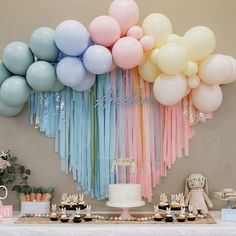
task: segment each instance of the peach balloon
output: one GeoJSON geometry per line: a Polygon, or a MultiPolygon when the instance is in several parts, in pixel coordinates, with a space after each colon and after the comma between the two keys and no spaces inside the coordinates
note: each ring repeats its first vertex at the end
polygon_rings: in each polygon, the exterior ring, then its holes
{"type": "Polygon", "coordinates": [[[122,36],[125,36],[129,28],[137,24],[139,19],[139,9],[137,4],[132,0],[113,0],[109,8],[109,15],[118,21],[119,24],[121,28],[122,36]]]}
{"type": "Polygon", "coordinates": [[[194,89],[192,88],[197,88],[200,84],[200,79],[196,74],[195,76],[189,77],[188,80],[188,87],[194,89]]]}
{"type": "Polygon", "coordinates": [[[155,44],[154,38],[152,36],[147,35],[143,36],[140,40],[140,44],[141,42],[144,51],[149,51],[153,49],[155,44]]]}
{"type": "Polygon", "coordinates": [[[236,61],[233,57],[229,56],[227,56],[231,62],[233,67],[233,71],[231,76],[228,80],[224,82],[224,84],[228,84],[234,82],[236,79],[236,61]]]}
{"type": "Polygon", "coordinates": [[[127,36],[132,37],[138,40],[143,37],[143,31],[141,27],[139,26],[133,26],[128,30],[127,35],[127,36]]]}
{"type": "Polygon", "coordinates": [[[220,106],[222,102],[223,98],[222,90],[221,89],[219,85],[209,85],[205,83],[202,82],[198,88],[192,90],[192,99],[193,103],[197,109],[203,112],[213,112],[217,110],[220,106]]]}
{"type": "Polygon", "coordinates": [[[94,19],[91,23],[89,27],[89,31],[92,39],[95,43],[106,47],[110,47],[111,46],[120,38],[121,34],[121,30],[119,25],[117,21],[113,18],[109,16],[103,15],[105,16],[99,16],[94,19]]]}
{"type": "Polygon", "coordinates": [[[221,54],[214,54],[216,55],[212,55],[202,62],[199,67],[199,71],[198,73],[201,80],[208,84],[214,85],[221,84],[222,84],[231,78],[233,71],[233,66],[230,59],[226,56],[221,54]]]}
{"type": "Polygon", "coordinates": [[[186,77],[180,74],[178,75],[170,75],[162,74],[154,81],[153,92],[155,97],[158,102],[164,105],[174,105],[180,101],[185,97],[187,90],[187,82],[186,77]]]}
{"type": "Polygon", "coordinates": [[[135,67],[141,63],[143,59],[144,54],[143,53],[143,49],[141,43],[137,40],[131,37],[124,37],[120,39],[114,44],[112,51],[113,57],[113,58],[116,64],[120,67],[124,69],[130,69],[135,67]]]}

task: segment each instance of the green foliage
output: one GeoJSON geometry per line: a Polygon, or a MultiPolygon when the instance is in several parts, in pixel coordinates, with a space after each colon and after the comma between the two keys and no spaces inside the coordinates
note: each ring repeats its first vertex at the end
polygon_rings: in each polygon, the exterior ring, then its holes
{"type": "Polygon", "coordinates": [[[0,153],[0,160],[2,164],[1,166],[0,164],[0,185],[5,185],[14,184],[12,190],[15,191],[20,192],[24,191],[29,187],[27,182],[31,174],[31,170],[30,169],[26,169],[25,166],[21,165],[22,164],[17,163],[17,157],[11,155],[10,151],[5,152],[3,151],[1,152],[0,153]]]}

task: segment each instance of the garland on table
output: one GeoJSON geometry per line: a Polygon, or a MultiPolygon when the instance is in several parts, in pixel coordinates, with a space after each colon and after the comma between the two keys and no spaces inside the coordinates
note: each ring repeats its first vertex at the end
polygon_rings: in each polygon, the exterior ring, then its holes
{"type": "Polygon", "coordinates": [[[200,113],[194,108],[188,98],[174,106],[167,107],[159,104],[153,99],[151,91],[153,87],[148,83],[143,81],[138,75],[136,70],[125,70],[118,69],[109,74],[99,75],[93,88],[86,92],[77,92],[67,87],[60,92],[35,92],[30,98],[30,122],[47,136],[55,138],[55,150],[60,154],[61,162],[61,171],[72,172],[74,179],[86,193],[98,199],[103,199],[108,196],[108,185],[114,183],[141,183],[143,195],[150,201],[152,197],[152,189],[159,184],[160,178],[167,175],[167,170],[174,164],[176,160],[184,155],[188,156],[189,140],[193,137],[195,125],[201,120],[210,118],[209,114],[200,113]],[[135,161],[137,168],[135,172],[131,174],[128,166],[120,167],[119,173],[112,171],[113,161],[127,157],[131,158],[135,161]]]}

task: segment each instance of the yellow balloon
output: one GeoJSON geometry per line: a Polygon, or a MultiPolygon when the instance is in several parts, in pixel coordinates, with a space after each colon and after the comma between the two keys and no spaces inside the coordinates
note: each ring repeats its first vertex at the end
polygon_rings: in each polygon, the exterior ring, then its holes
{"type": "Polygon", "coordinates": [[[155,49],[151,51],[150,55],[150,59],[153,63],[157,64],[157,56],[159,52],[159,48],[155,48],[155,49]]]}
{"type": "Polygon", "coordinates": [[[208,28],[204,26],[199,26],[191,28],[189,31],[188,30],[185,34],[183,40],[183,44],[186,48],[189,54],[189,56],[190,60],[194,61],[198,61],[203,59],[211,55],[215,48],[216,44],[216,39],[213,31],[212,31],[208,28]]]}
{"type": "Polygon", "coordinates": [[[187,67],[184,71],[184,74],[189,77],[195,76],[198,72],[198,64],[190,61],[187,63],[187,67]]]}
{"type": "Polygon", "coordinates": [[[170,21],[165,15],[158,13],[153,13],[146,17],[143,23],[143,28],[144,32],[146,35],[150,35],[154,37],[156,47],[160,47],[166,43],[166,40],[168,36],[172,33],[172,25],[170,21]]]}
{"type": "Polygon", "coordinates": [[[156,79],[161,73],[161,72],[157,65],[152,62],[150,58],[147,58],[143,64],[138,67],[139,75],[140,73],[141,78],[148,82],[149,82],[153,83],[156,79]]]}
{"type": "Polygon", "coordinates": [[[188,60],[188,55],[186,50],[183,46],[176,43],[167,43],[167,44],[160,48],[160,49],[157,56],[157,63],[160,69],[165,73],[171,75],[179,74],[183,72],[186,69],[188,60]]]}
{"type": "Polygon", "coordinates": [[[166,42],[169,43],[181,43],[182,41],[182,37],[176,34],[170,34],[167,38],[166,42]]]}

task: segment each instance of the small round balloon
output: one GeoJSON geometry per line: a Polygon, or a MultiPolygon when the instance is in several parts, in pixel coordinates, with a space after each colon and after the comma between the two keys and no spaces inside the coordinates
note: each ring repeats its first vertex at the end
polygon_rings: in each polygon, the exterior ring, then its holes
{"type": "Polygon", "coordinates": [[[78,85],[84,79],[86,74],[86,70],[82,62],[79,58],[71,57],[64,57],[58,64],[56,70],[57,76],[61,83],[65,85],[70,87],[74,87],[78,85]]]}
{"type": "Polygon", "coordinates": [[[92,39],[96,44],[102,45],[106,47],[110,47],[111,46],[120,38],[121,34],[121,30],[119,25],[117,21],[113,18],[109,16],[103,15],[105,16],[99,16],[94,19],[91,23],[89,27],[89,31],[92,39]]]}
{"type": "Polygon", "coordinates": [[[34,61],[34,56],[31,51],[29,47],[25,43],[21,42],[12,42],[6,46],[3,52],[3,62],[7,69],[14,74],[25,76],[26,72],[28,68],[34,61]]]}
{"type": "Polygon", "coordinates": [[[43,61],[37,61],[31,65],[27,71],[26,77],[27,79],[28,84],[36,91],[49,91],[53,87],[56,82],[56,72],[54,66],[47,62],[43,61]]]}
{"type": "Polygon", "coordinates": [[[58,92],[64,89],[65,88],[65,84],[64,86],[59,80],[56,80],[56,82],[53,86],[52,89],[51,89],[48,91],[54,92],[58,92]]]}
{"type": "Polygon", "coordinates": [[[106,47],[98,45],[94,45],[90,47],[85,51],[83,58],[84,65],[87,70],[91,73],[96,74],[102,74],[108,72],[109,72],[110,69],[112,65],[112,55],[111,53],[106,47]]]}
{"type": "Polygon", "coordinates": [[[221,90],[220,86],[216,85],[209,85],[205,83],[202,82],[198,88],[192,90],[192,100],[195,107],[199,110],[203,112],[213,112],[217,110],[220,106],[222,102],[223,98],[222,90],[221,90]]]}
{"type": "Polygon", "coordinates": [[[143,36],[144,33],[141,27],[139,26],[133,26],[130,28],[129,29],[127,33],[127,36],[132,37],[138,40],[140,40],[143,36]]]}
{"type": "Polygon", "coordinates": [[[202,62],[199,67],[199,76],[205,83],[213,85],[222,84],[228,80],[231,76],[233,72],[233,68],[232,64],[230,60],[227,56],[219,54],[214,54],[216,55],[212,55],[202,62]]]}
{"type": "Polygon", "coordinates": [[[129,28],[137,24],[139,19],[139,9],[137,4],[132,0],[114,0],[111,4],[109,8],[109,15],[115,19],[117,20],[120,25],[122,34],[122,36],[125,36],[129,28]]]}
{"type": "Polygon", "coordinates": [[[153,37],[149,35],[147,35],[143,36],[140,40],[140,44],[141,42],[144,51],[149,51],[153,49],[155,44],[153,37]]]}
{"type": "Polygon", "coordinates": [[[196,74],[195,76],[189,77],[188,80],[188,87],[192,89],[195,88],[197,88],[200,84],[200,79],[196,74]]]}
{"type": "Polygon", "coordinates": [[[55,37],[55,41],[57,46],[61,51],[67,55],[72,56],[78,56],[82,54],[86,49],[88,47],[89,39],[89,35],[84,25],[77,21],[73,20],[66,20],[59,24],[57,28],[56,27],[55,37]]]}
{"type": "Polygon", "coordinates": [[[170,21],[165,15],[158,13],[155,13],[151,14],[144,19],[143,26],[144,33],[147,35],[149,35],[153,36],[155,42],[155,46],[159,48],[165,44],[166,42],[167,37],[171,34],[172,34],[172,25],[170,21]]]}
{"type": "Polygon", "coordinates": [[[2,84],[2,83],[8,78],[12,76],[12,73],[9,71],[7,69],[1,61],[0,63],[0,88],[2,84]]]}
{"type": "Polygon", "coordinates": [[[24,107],[24,104],[19,106],[10,106],[6,103],[0,98],[0,114],[8,117],[12,117],[16,116],[21,113],[24,107]]]}
{"type": "Polygon", "coordinates": [[[177,74],[182,73],[187,66],[188,59],[188,55],[186,49],[182,46],[178,44],[174,43],[167,43],[167,44],[160,48],[160,49],[157,55],[157,63],[162,71],[167,74],[173,75],[177,74]]]}
{"type": "Polygon", "coordinates": [[[141,43],[137,40],[131,37],[124,37],[120,39],[114,44],[112,51],[113,58],[116,64],[120,67],[124,69],[129,69],[133,68],[137,66],[142,62],[143,58],[143,49],[141,43]]]}
{"type": "Polygon", "coordinates": [[[146,58],[146,59],[143,64],[138,67],[139,75],[140,73],[141,78],[148,82],[149,82],[153,83],[161,73],[161,72],[157,65],[153,63],[150,59],[151,58],[146,58]]]}
{"type": "Polygon", "coordinates": [[[216,39],[214,33],[208,28],[204,26],[197,26],[190,29],[190,30],[185,33],[183,40],[183,44],[186,48],[189,54],[190,60],[194,61],[198,61],[204,59],[210,55],[211,55],[215,48],[216,44],[216,39]]]}
{"type": "Polygon", "coordinates": [[[189,77],[195,76],[198,72],[198,67],[197,63],[196,63],[189,61],[187,64],[187,66],[185,70],[184,69],[184,74],[189,77]]]}
{"type": "Polygon", "coordinates": [[[30,40],[29,44],[30,48],[36,57],[40,60],[42,60],[50,62],[54,62],[58,59],[59,55],[59,51],[55,43],[55,39],[54,41],[55,35],[55,30],[52,29],[48,27],[40,27],[33,32],[30,38],[30,40]]]}
{"type": "Polygon", "coordinates": [[[10,106],[20,106],[25,103],[28,99],[30,95],[31,90],[27,83],[25,78],[21,76],[12,76],[3,82],[3,83],[0,90],[0,96],[2,100],[10,106]]]}
{"type": "Polygon", "coordinates": [[[158,102],[164,105],[174,105],[181,101],[184,97],[186,93],[187,89],[187,81],[184,75],[170,75],[162,74],[155,80],[154,84],[153,89],[154,96],[158,102]]]}
{"type": "Polygon", "coordinates": [[[86,91],[90,89],[94,84],[95,83],[96,75],[89,72],[87,72],[85,76],[85,77],[82,82],[80,82],[77,86],[73,87],[74,90],[80,92],[86,91]]]}

